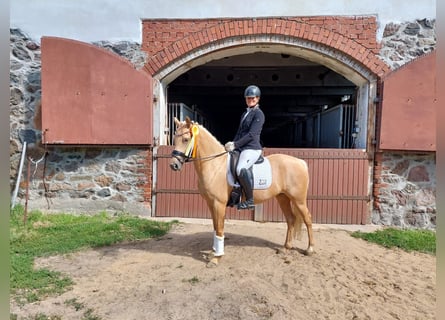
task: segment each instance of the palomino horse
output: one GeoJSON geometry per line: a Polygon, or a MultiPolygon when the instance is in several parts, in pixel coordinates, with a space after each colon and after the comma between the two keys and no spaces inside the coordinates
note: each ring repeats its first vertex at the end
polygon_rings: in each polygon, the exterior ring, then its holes
{"type": "MultiPolygon", "coordinates": [[[[217,265],[224,254],[224,231],[225,209],[232,189],[227,180],[227,153],[221,143],[207,130],[203,126],[193,122],[188,117],[182,122],[175,118],[176,130],[174,138],[174,144],[175,148],[172,153],[172,158],[170,164],[171,169],[177,171],[181,170],[183,163],[192,160],[198,177],[198,184],[199,192],[206,201],[210,210],[213,222],[214,233],[213,250],[213,257],[207,266],[217,265]]],[[[313,246],[314,245],[311,215],[307,207],[306,201],[309,179],[307,163],[300,159],[285,154],[274,154],[267,157],[270,162],[273,176],[271,186],[263,190],[254,190],[254,201],[256,205],[273,197],[276,198],[285,216],[287,224],[287,232],[284,246],[287,250],[292,248],[292,241],[296,236],[300,237],[302,222],[306,225],[308,237],[308,247],[305,253],[310,256],[314,251],[313,246]]]]}

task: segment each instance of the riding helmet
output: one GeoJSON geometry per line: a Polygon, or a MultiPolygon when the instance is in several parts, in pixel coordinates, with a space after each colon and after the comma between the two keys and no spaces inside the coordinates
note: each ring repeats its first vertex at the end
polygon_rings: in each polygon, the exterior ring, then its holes
{"type": "Polygon", "coordinates": [[[251,85],[246,88],[244,93],[244,97],[259,97],[261,96],[261,92],[259,88],[258,87],[254,85],[251,85]]]}

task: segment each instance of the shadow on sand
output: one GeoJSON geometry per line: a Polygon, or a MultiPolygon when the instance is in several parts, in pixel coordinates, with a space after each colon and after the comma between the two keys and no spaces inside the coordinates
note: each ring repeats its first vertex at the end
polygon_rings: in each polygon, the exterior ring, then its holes
{"type": "MultiPolygon", "coordinates": [[[[99,251],[106,256],[117,256],[123,250],[141,250],[153,253],[164,253],[179,256],[183,256],[195,259],[204,262],[208,262],[206,255],[211,254],[213,238],[213,231],[205,232],[197,232],[189,234],[184,234],[173,231],[161,237],[150,239],[126,243],[122,243],[101,248],[95,248],[94,250],[99,251]]],[[[277,253],[285,253],[286,249],[278,243],[270,241],[260,237],[245,235],[235,233],[225,232],[225,247],[255,247],[268,248],[277,253]]],[[[294,246],[290,251],[305,255],[305,250],[294,246]]],[[[285,230],[283,230],[283,244],[285,237],[285,230]]]]}

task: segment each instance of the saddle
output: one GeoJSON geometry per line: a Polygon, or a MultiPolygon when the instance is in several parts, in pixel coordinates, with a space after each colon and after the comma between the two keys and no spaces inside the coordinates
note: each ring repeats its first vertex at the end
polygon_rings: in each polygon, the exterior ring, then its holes
{"type": "MultiPolygon", "coordinates": [[[[226,206],[232,207],[236,205],[240,202],[242,194],[242,188],[238,180],[236,169],[237,165],[239,161],[240,152],[239,150],[235,150],[231,152],[230,157],[229,169],[234,179],[235,186],[233,188],[227,204],[226,206]]],[[[260,164],[264,162],[264,158],[262,154],[254,164],[260,164]]],[[[253,180],[253,165],[247,170],[251,171],[251,176],[253,180]]],[[[251,181],[251,185],[254,186],[254,181],[251,181]]]]}
{"type": "MultiPolygon", "coordinates": [[[[230,170],[236,181],[237,179],[237,177],[236,168],[239,161],[240,152],[239,150],[235,150],[231,152],[230,163],[230,170]]],[[[260,156],[256,162],[253,164],[259,164],[264,162],[264,158],[263,155],[260,155],[260,156]]],[[[252,166],[248,169],[251,171],[253,170],[253,166],[252,166]]]]}

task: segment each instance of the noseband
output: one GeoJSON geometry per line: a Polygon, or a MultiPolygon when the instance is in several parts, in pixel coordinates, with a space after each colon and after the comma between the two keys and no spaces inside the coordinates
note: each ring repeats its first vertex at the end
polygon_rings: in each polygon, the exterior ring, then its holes
{"type": "Polygon", "coordinates": [[[173,150],[171,156],[175,158],[182,164],[186,163],[184,162],[189,162],[191,158],[184,153],[176,150],[173,150]]]}

